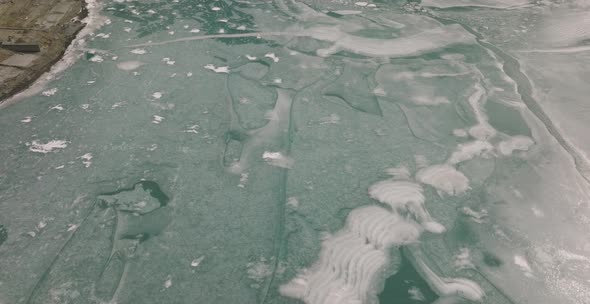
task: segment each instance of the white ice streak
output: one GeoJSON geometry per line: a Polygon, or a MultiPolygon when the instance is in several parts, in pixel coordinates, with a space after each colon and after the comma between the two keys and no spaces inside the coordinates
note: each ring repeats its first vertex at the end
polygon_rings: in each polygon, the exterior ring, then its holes
{"type": "Polygon", "coordinates": [[[318,261],[310,269],[302,271],[296,278],[279,288],[282,295],[301,299],[308,304],[339,304],[378,303],[377,296],[384,281],[391,271],[389,248],[416,242],[421,230],[420,226],[411,221],[377,206],[369,206],[356,209],[349,214],[346,226],[339,232],[323,241],[318,261]]]}
{"type": "Polygon", "coordinates": [[[31,145],[29,148],[30,151],[45,154],[51,152],[56,149],[62,149],[67,147],[67,141],[63,140],[52,140],[44,144],[39,141],[36,140],[31,143],[31,145]]]}
{"type": "Polygon", "coordinates": [[[493,146],[489,142],[480,140],[476,140],[470,142],[459,144],[448,160],[449,163],[455,165],[462,162],[473,159],[478,156],[486,156],[493,151],[493,146]]]}
{"type": "Polygon", "coordinates": [[[479,140],[487,140],[492,137],[496,134],[496,130],[488,124],[488,118],[483,109],[483,104],[486,100],[485,89],[478,83],[474,86],[475,92],[469,96],[468,101],[475,115],[475,117],[478,122],[478,124],[472,127],[468,130],[469,135],[479,140]]]}
{"type": "Polygon", "coordinates": [[[56,105],[50,108],[50,110],[63,111],[64,109],[63,105],[61,104],[57,104],[59,105],[56,105]]]}
{"type": "Polygon", "coordinates": [[[384,204],[386,204],[398,212],[407,212],[413,215],[422,225],[426,230],[435,233],[441,233],[445,231],[445,227],[433,220],[424,205],[425,199],[422,187],[418,184],[410,181],[396,180],[389,179],[378,182],[370,186],[368,190],[370,197],[384,204]]]}
{"type": "Polygon", "coordinates": [[[406,248],[404,252],[417,271],[425,280],[434,292],[441,297],[459,296],[468,300],[478,302],[482,300],[485,294],[484,292],[478,284],[470,280],[461,278],[446,278],[440,277],[425,263],[423,254],[419,248],[406,248]]]}
{"type": "Polygon", "coordinates": [[[433,105],[450,104],[450,102],[446,97],[438,96],[433,97],[416,95],[418,96],[412,96],[411,98],[413,102],[417,105],[433,105]]]}
{"type": "Polygon", "coordinates": [[[316,52],[319,56],[326,57],[335,53],[343,50],[362,55],[374,57],[398,57],[415,56],[434,51],[447,47],[454,44],[471,44],[475,41],[472,35],[459,26],[455,25],[447,25],[427,30],[410,36],[391,39],[381,39],[362,37],[342,32],[334,27],[317,27],[309,29],[308,32],[311,37],[320,40],[329,41],[334,43],[331,47],[324,49],[320,49],[316,52]]]}
{"type": "Polygon", "coordinates": [[[364,11],[356,10],[336,10],[331,12],[341,15],[351,15],[362,14],[363,12],[364,11]]]}
{"type": "Polygon", "coordinates": [[[224,66],[216,67],[216,66],[212,64],[208,64],[204,66],[204,68],[212,71],[218,73],[229,73],[229,68],[228,66],[224,66]]]}
{"type": "Polygon", "coordinates": [[[198,267],[201,263],[204,260],[205,256],[201,256],[198,258],[194,259],[191,263],[191,267],[198,267]]]}
{"type": "Polygon", "coordinates": [[[508,156],[512,154],[514,150],[523,151],[528,151],[530,147],[534,144],[533,140],[527,136],[517,135],[518,136],[513,136],[506,140],[500,142],[497,146],[497,150],[503,155],[508,156]]]}
{"type": "Polygon", "coordinates": [[[457,170],[453,166],[446,164],[441,164],[439,165],[435,165],[419,170],[416,174],[416,179],[420,182],[431,186],[450,195],[459,195],[469,190],[469,180],[463,173],[457,170]]]}
{"type": "Polygon", "coordinates": [[[228,169],[231,173],[239,174],[248,168],[248,162],[255,157],[260,157],[259,154],[254,154],[254,151],[264,144],[273,142],[276,138],[282,134],[282,130],[288,129],[288,127],[292,102],[292,99],[287,90],[277,89],[277,97],[274,109],[273,108],[271,118],[265,126],[248,132],[250,139],[244,143],[239,160],[239,161],[233,163],[228,169]]]}

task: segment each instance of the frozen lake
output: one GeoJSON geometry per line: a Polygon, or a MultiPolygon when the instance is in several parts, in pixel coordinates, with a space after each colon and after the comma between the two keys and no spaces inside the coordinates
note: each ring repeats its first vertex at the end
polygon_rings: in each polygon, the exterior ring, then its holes
{"type": "Polygon", "coordinates": [[[37,303],[199,303],[414,304],[418,303],[587,304],[590,298],[590,68],[590,1],[446,0],[356,2],[343,0],[203,1],[192,0],[90,1],[88,24],[57,66],[29,89],[0,105],[0,304],[37,303]]]}

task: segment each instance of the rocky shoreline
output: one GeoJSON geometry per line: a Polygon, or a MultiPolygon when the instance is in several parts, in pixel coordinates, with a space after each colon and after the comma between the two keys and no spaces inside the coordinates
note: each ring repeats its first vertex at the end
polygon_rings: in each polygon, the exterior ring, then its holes
{"type": "Polygon", "coordinates": [[[26,43],[37,44],[40,48],[40,52],[22,53],[0,47],[0,104],[9,97],[27,88],[61,59],[65,51],[77,34],[85,25],[80,21],[86,17],[87,13],[84,0],[0,0],[0,43],[26,43]]]}

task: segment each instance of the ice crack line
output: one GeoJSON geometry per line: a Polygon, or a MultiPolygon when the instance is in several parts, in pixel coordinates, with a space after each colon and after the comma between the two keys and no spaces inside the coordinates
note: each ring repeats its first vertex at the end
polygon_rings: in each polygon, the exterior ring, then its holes
{"type": "Polygon", "coordinates": [[[430,14],[429,16],[441,22],[446,23],[452,22],[460,25],[466,30],[474,35],[478,44],[484,48],[489,50],[504,61],[504,71],[516,84],[517,93],[520,95],[522,100],[529,110],[541,121],[548,131],[557,141],[560,145],[573,159],[576,169],[585,180],[590,183],[590,165],[583,155],[578,152],[575,146],[570,143],[559,131],[553,122],[540,105],[533,97],[533,91],[531,81],[521,69],[519,61],[515,58],[494,45],[485,41],[481,34],[460,22],[439,17],[430,14]]]}

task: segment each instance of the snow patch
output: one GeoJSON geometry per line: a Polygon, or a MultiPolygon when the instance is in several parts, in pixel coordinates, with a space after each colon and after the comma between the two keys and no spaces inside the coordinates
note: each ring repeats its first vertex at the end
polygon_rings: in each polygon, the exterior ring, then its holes
{"type": "Polygon", "coordinates": [[[147,53],[148,52],[144,49],[138,48],[136,49],[134,49],[130,51],[130,53],[138,55],[142,55],[147,53]]]}
{"type": "Polygon", "coordinates": [[[118,68],[125,71],[131,71],[136,69],[145,64],[139,61],[124,61],[126,62],[121,62],[117,64],[117,68],[118,68]]]}

